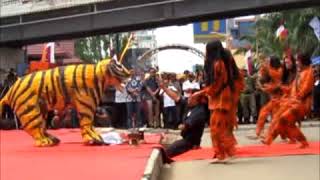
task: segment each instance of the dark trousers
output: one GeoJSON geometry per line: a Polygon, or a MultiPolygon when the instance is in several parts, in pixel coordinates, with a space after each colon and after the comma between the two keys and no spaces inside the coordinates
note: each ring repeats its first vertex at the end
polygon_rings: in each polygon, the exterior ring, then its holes
{"type": "Polygon", "coordinates": [[[242,109],[242,113],[244,120],[245,123],[250,123],[250,115],[252,116],[254,124],[258,115],[256,109],[256,102],[255,95],[252,93],[247,94],[243,93],[240,97],[240,101],[242,109]]]}
{"type": "Polygon", "coordinates": [[[320,117],[320,85],[316,85],[318,86],[314,86],[313,93],[313,110],[316,116],[319,117],[320,117]]]}
{"type": "Polygon", "coordinates": [[[177,115],[176,106],[172,106],[170,107],[165,107],[163,111],[164,119],[164,128],[169,128],[174,129],[176,128],[177,120],[177,115]]]}
{"type": "Polygon", "coordinates": [[[142,124],[140,116],[140,102],[128,102],[127,105],[127,112],[128,116],[127,125],[128,128],[139,127],[143,126],[142,125],[142,124]]]}
{"type": "Polygon", "coordinates": [[[242,110],[243,112],[242,107],[240,102],[238,102],[238,107],[237,112],[238,122],[239,124],[243,124],[244,123],[243,118],[243,114],[242,110]]]}
{"type": "Polygon", "coordinates": [[[190,150],[194,147],[193,146],[191,143],[184,139],[183,139],[176,141],[172,144],[166,149],[167,156],[171,158],[178,155],[190,150]]]}
{"type": "Polygon", "coordinates": [[[127,119],[128,119],[126,103],[115,103],[110,106],[112,106],[112,110],[111,114],[112,118],[112,126],[116,128],[126,128],[127,126],[127,119]]]}
{"type": "Polygon", "coordinates": [[[11,106],[5,105],[3,107],[3,118],[6,118],[12,120],[14,119],[14,114],[11,108],[9,107],[11,106]]]}

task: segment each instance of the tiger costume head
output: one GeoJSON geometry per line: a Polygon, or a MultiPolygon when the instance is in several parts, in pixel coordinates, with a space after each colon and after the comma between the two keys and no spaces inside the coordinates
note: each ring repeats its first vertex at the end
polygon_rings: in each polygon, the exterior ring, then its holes
{"type": "Polygon", "coordinates": [[[104,79],[106,83],[105,84],[104,88],[105,90],[108,86],[112,86],[119,90],[121,89],[121,83],[125,80],[130,77],[130,73],[128,69],[122,64],[113,59],[108,59],[110,60],[104,60],[98,63],[98,66],[104,66],[105,68],[105,74],[104,79]]]}

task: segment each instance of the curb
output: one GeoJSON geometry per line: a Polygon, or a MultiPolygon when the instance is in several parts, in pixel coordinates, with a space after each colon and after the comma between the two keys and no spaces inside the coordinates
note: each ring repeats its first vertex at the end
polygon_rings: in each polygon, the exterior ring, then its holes
{"type": "MultiPolygon", "coordinates": [[[[236,130],[234,131],[239,131],[254,130],[256,129],[256,124],[250,124],[248,125],[239,125],[239,128],[236,130]]],[[[300,126],[304,128],[313,127],[320,127],[320,122],[318,121],[314,121],[312,122],[302,122],[302,126],[300,126]]],[[[270,124],[269,121],[267,124],[266,122],[265,128],[268,128],[270,124]]],[[[210,130],[211,129],[207,128],[203,131],[206,132],[210,132],[210,130]]]]}
{"type": "MultiPolygon", "coordinates": [[[[302,126],[300,126],[304,128],[311,127],[320,127],[320,122],[302,122],[302,126]]],[[[238,131],[248,130],[255,129],[256,129],[256,125],[252,124],[254,125],[239,125],[239,127],[238,131]]],[[[265,127],[269,127],[270,123],[266,123],[265,127]]]]}
{"type": "Polygon", "coordinates": [[[160,149],[154,148],[147,162],[147,164],[143,175],[141,179],[142,180],[157,180],[160,174],[161,169],[163,165],[163,161],[160,149]]]}

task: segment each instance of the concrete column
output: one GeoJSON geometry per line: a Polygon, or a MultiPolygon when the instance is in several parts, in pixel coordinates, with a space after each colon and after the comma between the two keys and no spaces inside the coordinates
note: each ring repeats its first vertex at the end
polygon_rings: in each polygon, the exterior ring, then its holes
{"type": "Polygon", "coordinates": [[[3,81],[9,69],[12,68],[17,69],[17,65],[24,62],[24,52],[22,48],[0,48],[0,82],[4,82],[3,81]]]}

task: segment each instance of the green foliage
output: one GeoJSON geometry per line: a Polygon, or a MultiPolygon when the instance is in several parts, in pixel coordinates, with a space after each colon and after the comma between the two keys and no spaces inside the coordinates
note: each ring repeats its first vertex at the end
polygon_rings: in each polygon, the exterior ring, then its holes
{"type": "MultiPolygon", "coordinates": [[[[258,51],[258,54],[269,55],[276,55],[282,58],[283,53],[286,48],[290,47],[293,53],[300,52],[306,52],[311,54],[317,46],[319,42],[315,35],[313,29],[309,25],[309,23],[314,16],[320,16],[320,10],[319,6],[314,8],[300,9],[291,10],[268,14],[259,18],[256,23],[254,27],[256,29],[256,33],[251,36],[245,36],[240,39],[250,42],[253,48],[253,51],[258,51]],[[282,20],[286,29],[288,29],[288,38],[282,41],[276,37],[276,30],[280,25],[282,20]]],[[[239,49],[236,53],[244,53],[246,49],[239,49]]]]}
{"type": "Polygon", "coordinates": [[[112,41],[115,49],[119,49],[120,51],[116,54],[120,54],[126,44],[128,37],[128,33],[120,33],[122,34],[101,35],[83,38],[77,39],[75,44],[75,48],[76,54],[80,59],[87,63],[96,63],[101,60],[107,58],[109,58],[109,53],[108,55],[107,51],[110,46],[111,41],[112,41]]]}

